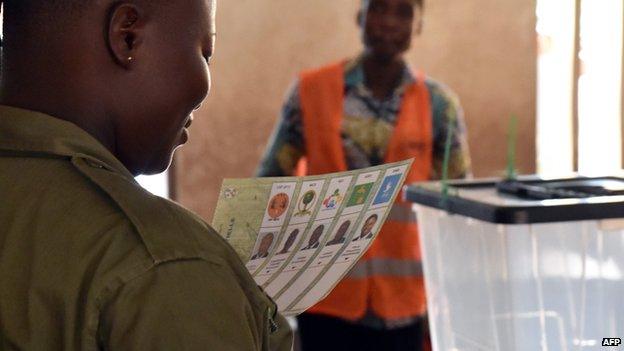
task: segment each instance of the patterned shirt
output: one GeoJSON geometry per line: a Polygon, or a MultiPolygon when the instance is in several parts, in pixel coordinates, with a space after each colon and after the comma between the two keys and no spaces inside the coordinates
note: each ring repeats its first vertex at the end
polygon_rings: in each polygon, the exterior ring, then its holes
{"type": "MultiPolygon", "coordinates": [[[[406,64],[404,68],[401,82],[390,96],[382,100],[376,99],[366,85],[362,61],[359,57],[345,65],[345,89],[344,112],[341,136],[345,153],[347,165],[350,170],[379,165],[383,163],[386,150],[396,122],[404,91],[407,86],[414,83],[416,79],[406,64]]],[[[449,178],[465,178],[470,172],[470,166],[463,114],[459,101],[453,92],[444,85],[428,77],[425,82],[430,94],[433,122],[433,161],[431,179],[441,179],[447,131],[450,123],[455,125],[452,140],[449,164],[449,178]]],[[[257,176],[287,176],[292,175],[300,158],[306,154],[298,80],[291,88],[282,110],[281,119],[275,129],[257,172],[257,176]]]]}
{"type": "MultiPolygon", "coordinates": [[[[416,78],[405,64],[400,84],[390,96],[382,100],[375,98],[370,90],[365,84],[365,77],[361,57],[346,64],[345,68],[344,107],[341,136],[348,169],[358,169],[382,164],[399,112],[405,88],[416,82],[416,78]]],[[[439,179],[442,174],[445,147],[450,123],[454,123],[449,164],[449,178],[461,178],[470,175],[470,164],[462,109],[456,96],[444,85],[430,78],[426,78],[425,83],[430,93],[433,123],[433,161],[431,179],[439,179]]],[[[298,82],[295,82],[282,109],[281,119],[275,129],[257,172],[258,176],[288,176],[293,174],[300,158],[306,154],[298,82]]],[[[396,320],[385,320],[375,315],[369,310],[366,316],[356,323],[379,329],[390,329],[402,327],[417,321],[421,316],[417,316],[396,320]]]]}

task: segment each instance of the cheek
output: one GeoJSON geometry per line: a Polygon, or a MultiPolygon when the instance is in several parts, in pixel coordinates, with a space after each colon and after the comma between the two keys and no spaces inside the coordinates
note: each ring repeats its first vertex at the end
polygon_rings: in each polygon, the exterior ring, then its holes
{"type": "Polygon", "coordinates": [[[177,144],[187,118],[206,96],[210,86],[210,79],[208,69],[203,60],[194,60],[178,61],[175,69],[161,70],[161,88],[158,98],[153,99],[153,105],[150,107],[151,111],[149,125],[151,127],[158,125],[158,128],[146,128],[154,131],[150,138],[146,143],[152,143],[152,148],[158,150],[158,154],[163,154],[165,158],[169,158],[169,154],[177,144]]]}
{"type": "Polygon", "coordinates": [[[161,72],[167,72],[162,75],[163,83],[166,87],[163,91],[162,102],[166,102],[170,106],[167,109],[184,119],[197,105],[201,103],[206,96],[210,86],[210,78],[208,68],[201,55],[189,55],[185,58],[179,57],[172,57],[171,65],[162,68],[161,72]]]}
{"type": "Polygon", "coordinates": [[[405,44],[409,45],[411,41],[414,31],[414,27],[412,23],[410,21],[410,24],[406,25],[404,29],[403,35],[404,35],[405,44]]]}

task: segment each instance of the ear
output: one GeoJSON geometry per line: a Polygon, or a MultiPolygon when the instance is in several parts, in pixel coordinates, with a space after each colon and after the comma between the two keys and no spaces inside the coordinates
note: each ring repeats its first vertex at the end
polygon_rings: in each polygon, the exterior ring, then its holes
{"type": "Polygon", "coordinates": [[[143,40],[145,25],[145,17],[143,11],[136,5],[124,1],[113,5],[109,12],[108,31],[107,29],[108,38],[107,42],[109,50],[116,63],[128,70],[136,60],[139,59],[138,54],[143,40]]]}
{"type": "Polygon", "coordinates": [[[414,32],[417,36],[421,35],[423,28],[424,24],[422,19],[420,19],[415,23],[414,32]]]}
{"type": "Polygon", "coordinates": [[[357,25],[360,29],[363,28],[363,23],[365,14],[364,13],[363,9],[360,8],[357,13],[356,16],[356,23],[357,25]]]}
{"type": "Polygon", "coordinates": [[[414,25],[414,34],[418,36],[422,33],[424,25],[423,12],[422,10],[418,9],[416,13],[416,17],[414,25]]]}

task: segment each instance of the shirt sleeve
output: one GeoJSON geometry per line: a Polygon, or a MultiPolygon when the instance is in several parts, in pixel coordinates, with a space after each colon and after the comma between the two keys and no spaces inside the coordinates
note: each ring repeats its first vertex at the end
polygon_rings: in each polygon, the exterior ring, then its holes
{"type": "MultiPolygon", "coordinates": [[[[107,350],[266,350],[271,341],[265,339],[269,333],[268,310],[266,316],[258,316],[253,310],[248,299],[232,273],[223,267],[201,260],[188,260],[161,264],[124,285],[102,312],[100,327],[100,339],[107,350]],[[267,318],[266,323],[262,323],[262,318],[267,318]]],[[[283,329],[269,350],[291,350],[291,340],[283,329]]]]}
{"type": "Polygon", "coordinates": [[[433,131],[434,135],[433,146],[433,160],[432,179],[441,179],[443,174],[445,148],[451,124],[453,132],[451,136],[451,144],[448,168],[448,177],[452,179],[471,177],[471,164],[467,139],[467,132],[465,123],[463,110],[459,101],[456,95],[446,87],[438,83],[428,82],[431,95],[433,118],[433,131]]]}
{"type": "Polygon", "coordinates": [[[299,84],[296,80],[290,89],[286,100],[282,108],[280,120],[276,125],[256,173],[258,177],[277,176],[288,176],[293,175],[299,160],[305,153],[305,146],[303,130],[302,115],[299,93],[299,84]]]}

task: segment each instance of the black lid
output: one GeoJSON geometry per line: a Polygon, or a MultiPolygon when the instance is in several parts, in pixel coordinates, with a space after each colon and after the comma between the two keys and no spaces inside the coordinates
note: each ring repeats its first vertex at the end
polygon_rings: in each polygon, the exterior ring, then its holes
{"type": "Polygon", "coordinates": [[[587,178],[583,177],[551,180],[544,180],[533,177],[511,182],[498,180],[450,181],[448,195],[445,200],[442,195],[442,187],[440,182],[423,183],[407,186],[406,197],[408,201],[444,210],[453,213],[494,223],[509,224],[518,224],[624,218],[624,178],[612,177],[587,178]]]}

